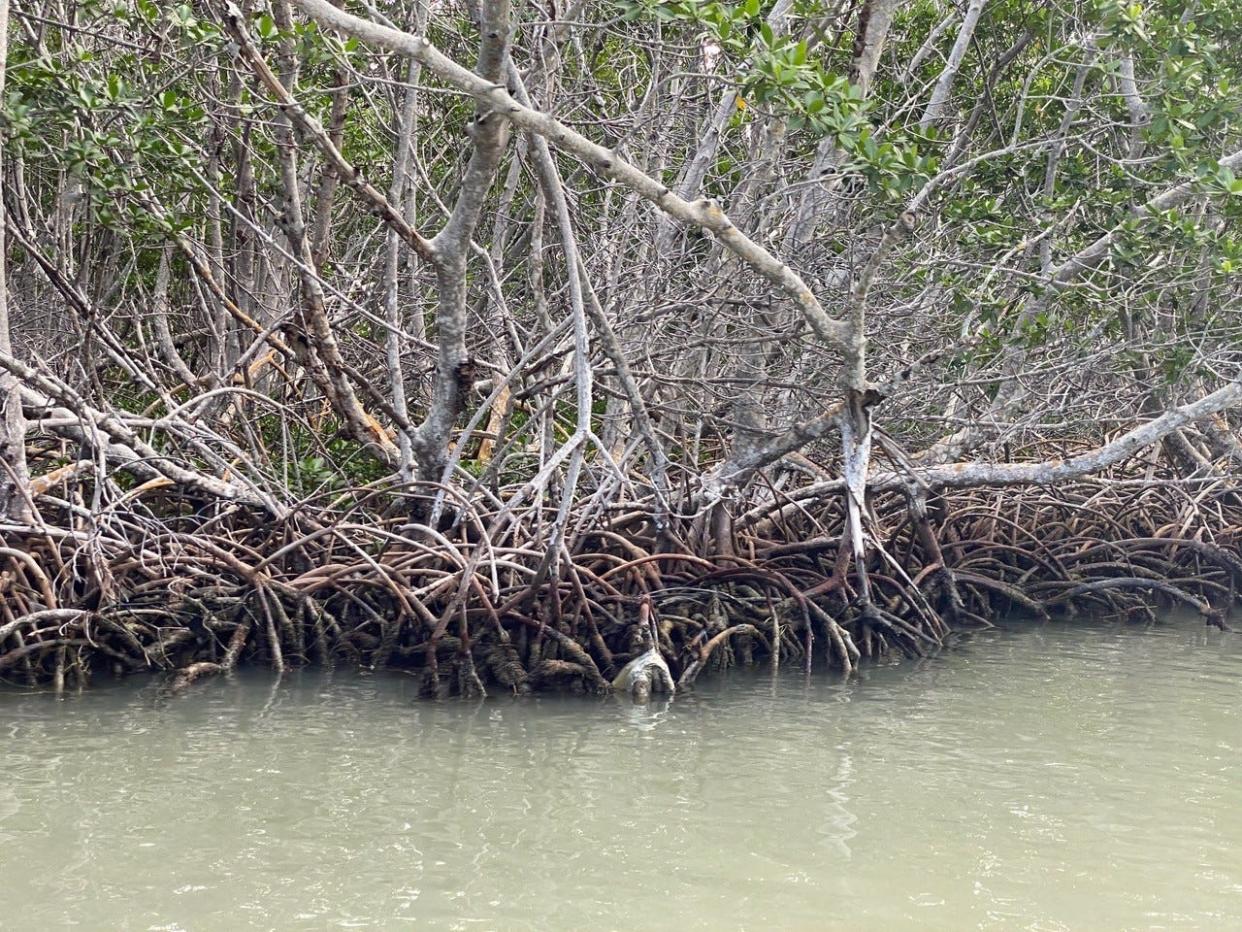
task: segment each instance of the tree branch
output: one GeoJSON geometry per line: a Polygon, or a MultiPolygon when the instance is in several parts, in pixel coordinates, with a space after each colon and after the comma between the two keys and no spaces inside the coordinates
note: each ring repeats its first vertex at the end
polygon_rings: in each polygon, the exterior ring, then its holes
{"type": "Polygon", "coordinates": [[[730,250],[794,301],[819,339],[847,356],[851,350],[849,329],[843,322],[831,318],[802,278],[770,252],[741,232],[720,208],[709,200],[687,201],[610,150],[586,138],[549,115],[521,105],[499,83],[486,80],[446,57],[426,37],[411,35],[340,11],[325,0],[294,0],[301,9],[325,25],[367,41],[413,57],[448,84],[503,112],[514,124],[547,138],[551,143],[583,160],[604,176],[627,187],[674,218],[695,225],[714,235],[730,250]]]}

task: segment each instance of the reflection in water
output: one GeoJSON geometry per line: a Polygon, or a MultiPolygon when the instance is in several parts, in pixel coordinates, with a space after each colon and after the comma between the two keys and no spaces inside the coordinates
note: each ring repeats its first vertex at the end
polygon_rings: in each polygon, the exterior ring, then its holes
{"type": "Polygon", "coordinates": [[[3,694],[0,873],[8,893],[0,928],[175,929],[197,930],[427,927],[445,929],[718,928],[873,929],[1242,928],[1242,783],[1238,771],[1242,637],[1179,623],[1147,630],[1051,626],[989,632],[925,663],[870,668],[854,680],[761,670],[701,681],[696,694],[643,706],[617,700],[495,698],[475,704],[418,702],[414,678],[306,671],[279,681],[258,671],[203,685],[176,701],[161,700],[155,684],[106,686],[62,702],[46,695],[3,694]]]}

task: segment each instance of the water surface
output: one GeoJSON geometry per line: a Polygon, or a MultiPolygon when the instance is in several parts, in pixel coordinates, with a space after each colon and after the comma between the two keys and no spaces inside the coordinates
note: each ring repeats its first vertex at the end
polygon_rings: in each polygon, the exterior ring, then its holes
{"type": "Polygon", "coordinates": [[[872,668],[853,680],[758,671],[702,680],[696,695],[640,708],[617,700],[495,698],[479,704],[418,702],[409,677],[303,672],[276,682],[258,671],[196,687],[187,697],[162,701],[152,684],[104,685],[78,697],[0,694],[0,929],[306,929],[1083,929],[1242,928],[1242,637],[1176,621],[1143,630],[1109,625],[1022,625],[982,634],[929,661],[872,668]]]}

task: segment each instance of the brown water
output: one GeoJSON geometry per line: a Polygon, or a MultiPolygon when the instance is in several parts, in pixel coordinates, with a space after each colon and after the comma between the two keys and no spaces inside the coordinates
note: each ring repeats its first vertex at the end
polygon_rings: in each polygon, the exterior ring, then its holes
{"type": "Polygon", "coordinates": [[[259,672],[203,685],[181,700],[161,701],[151,684],[102,687],[77,698],[0,694],[0,928],[11,929],[233,930],[238,929],[1057,929],[1242,929],[1242,637],[1174,621],[1148,630],[1111,626],[1022,626],[981,635],[927,662],[871,669],[853,681],[760,671],[706,680],[695,695],[641,708],[619,701],[493,699],[480,704],[415,702],[412,679],[302,672],[279,683],[259,672]]]}

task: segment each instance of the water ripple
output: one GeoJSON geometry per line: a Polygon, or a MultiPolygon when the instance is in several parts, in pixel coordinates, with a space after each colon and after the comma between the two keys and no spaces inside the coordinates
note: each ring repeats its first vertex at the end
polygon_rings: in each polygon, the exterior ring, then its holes
{"type": "Polygon", "coordinates": [[[671,704],[499,697],[480,704],[415,702],[409,677],[298,673],[282,682],[255,672],[207,684],[182,701],[162,702],[148,685],[110,687],[64,702],[40,695],[6,695],[0,809],[0,872],[22,907],[0,921],[7,928],[314,929],[332,928],[547,929],[949,928],[1242,927],[1242,781],[1238,777],[1242,640],[1173,621],[1142,630],[1114,625],[1025,625],[979,634],[925,662],[870,667],[856,679],[744,670],[713,679],[671,704]]]}

